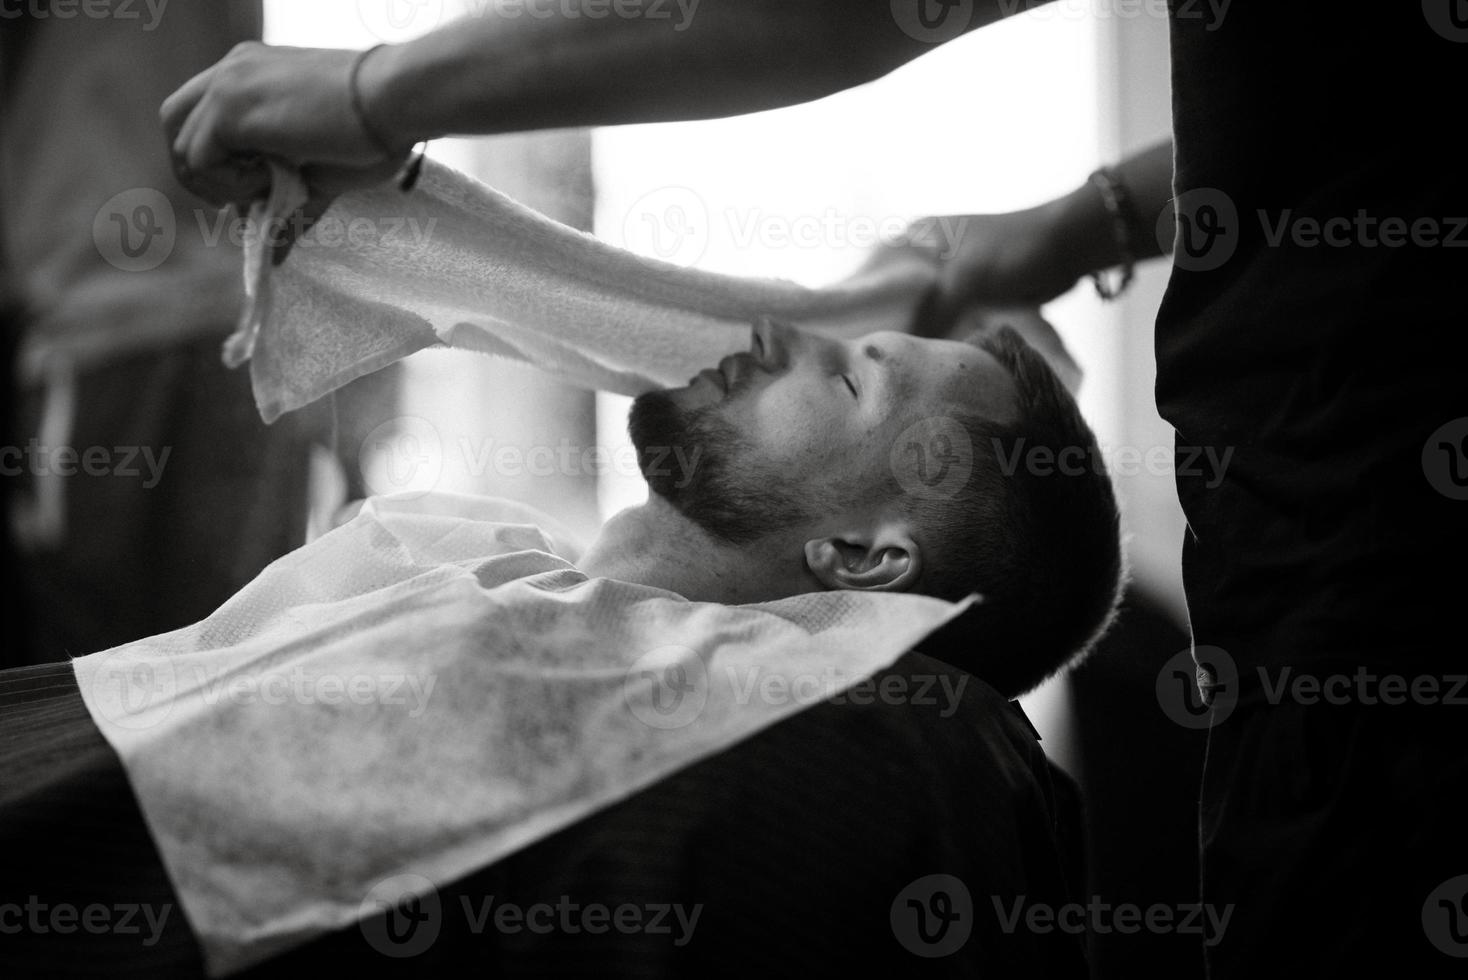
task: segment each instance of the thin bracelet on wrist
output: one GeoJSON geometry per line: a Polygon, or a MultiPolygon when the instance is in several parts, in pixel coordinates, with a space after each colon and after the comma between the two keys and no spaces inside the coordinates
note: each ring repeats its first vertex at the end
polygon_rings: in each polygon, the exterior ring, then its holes
{"type": "Polygon", "coordinates": [[[1136,255],[1132,240],[1134,217],[1131,199],[1124,184],[1110,168],[1102,167],[1093,172],[1087,180],[1098,189],[1110,220],[1112,235],[1118,251],[1120,269],[1119,278],[1115,285],[1108,284],[1099,272],[1089,273],[1099,297],[1107,301],[1114,300],[1123,293],[1133,280],[1136,255]]]}
{"type": "Polygon", "coordinates": [[[360,51],[353,61],[349,73],[348,84],[351,106],[360,128],[369,141],[384,157],[389,158],[396,156],[396,152],[390,143],[371,122],[366,112],[361,94],[359,82],[361,70],[367,58],[385,45],[379,44],[360,51]]]}
{"type": "MultiPolygon", "coordinates": [[[[368,56],[385,45],[379,44],[363,50],[354,59],[349,74],[349,92],[352,109],[363,132],[371,144],[388,159],[396,157],[397,151],[372,123],[366,112],[359,85],[360,72],[368,56]]],[[[427,141],[422,141],[417,151],[394,179],[398,181],[400,189],[405,192],[410,191],[416,184],[421,174],[427,148],[427,141]]]]}

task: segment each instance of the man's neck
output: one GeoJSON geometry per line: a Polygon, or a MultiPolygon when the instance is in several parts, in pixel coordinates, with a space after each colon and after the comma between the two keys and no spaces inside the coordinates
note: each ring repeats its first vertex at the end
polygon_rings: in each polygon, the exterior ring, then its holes
{"type": "Polygon", "coordinates": [[[821,589],[797,556],[780,556],[771,544],[731,545],[712,536],[654,494],[646,504],[622,511],[605,523],[577,566],[588,577],[612,579],[667,590],[693,601],[739,604],[767,601],[821,589]]]}

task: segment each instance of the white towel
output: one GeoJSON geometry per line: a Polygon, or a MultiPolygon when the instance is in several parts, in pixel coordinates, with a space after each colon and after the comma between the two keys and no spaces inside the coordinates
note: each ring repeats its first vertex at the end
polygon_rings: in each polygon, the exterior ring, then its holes
{"type": "Polygon", "coordinates": [[[201,624],[74,660],[82,698],[123,765],[212,976],[226,976],[380,911],[372,902],[374,885],[405,874],[440,888],[871,676],[971,605],[912,595],[825,592],[742,606],[692,602],[665,590],[587,577],[561,556],[533,511],[504,501],[436,495],[371,499],[355,519],[279,560],[201,624]]]}
{"type": "Polygon", "coordinates": [[[349,382],[425,347],[441,344],[526,361],[575,386],[629,395],[681,384],[730,353],[748,349],[751,325],[764,315],[814,331],[847,336],[906,328],[923,294],[936,280],[935,260],[919,250],[895,251],[891,260],[830,288],[812,289],[785,281],[722,275],[643,258],[553,221],[460,173],[429,160],[414,191],[405,194],[392,185],[349,193],[336,200],[321,221],[299,239],[285,263],[272,269],[265,234],[272,221],[285,220],[305,197],[295,173],[276,167],[271,200],[256,207],[252,224],[259,234],[246,243],[246,278],[250,301],[239,332],[226,345],[226,361],[235,366],[250,356],[252,381],[260,413],[267,423],[349,382]]]}

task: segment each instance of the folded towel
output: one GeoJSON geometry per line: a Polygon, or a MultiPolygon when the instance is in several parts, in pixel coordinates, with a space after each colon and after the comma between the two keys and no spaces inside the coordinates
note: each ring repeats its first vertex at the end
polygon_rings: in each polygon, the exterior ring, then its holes
{"type": "Polygon", "coordinates": [[[698,371],[748,346],[750,326],[763,315],[819,332],[855,337],[876,330],[906,328],[923,294],[936,282],[936,259],[917,250],[894,252],[891,260],[829,288],[811,289],[786,281],[720,275],[640,257],[553,221],[464,175],[429,161],[409,195],[390,185],[345,194],[297,242],[283,265],[271,267],[270,229],[287,220],[305,197],[298,175],[276,166],[271,199],[256,206],[246,252],[247,307],[240,331],[226,345],[226,361],[235,366],[248,357],[258,409],[267,423],[416,350],[439,344],[512,358],[543,368],[574,386],[629,395],[686,384],[698,371]]]}
{"type": "Polygon", "coordinates": [[[212,977],[228,975],[381,911],[373,887],[390,879],[440,888],[869,677],[972,605],[913,595],[824,592],[741,606],[691,602],[666,590],[589,577],[578,571],[528,507],[485,499],[431,494],[371,499],[355,519],[277,561],[215,613],[196,625],[73,661],[82,698],[124,766],[212,977]]]}

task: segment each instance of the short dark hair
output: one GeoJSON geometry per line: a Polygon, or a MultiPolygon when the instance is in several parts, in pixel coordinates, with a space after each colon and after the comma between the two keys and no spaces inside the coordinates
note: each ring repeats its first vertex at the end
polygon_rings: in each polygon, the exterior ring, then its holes
{"type": "Polygon", "coordinates": [[[1009,423],[958,411],[953,419],[966,430],[972,445],[972,470],[965,484],[943,500],[908,494],[924,567],[914,591],[954,601],[977,591],[984,601],[924,645],[923,650],[971,671],[1009,697],[1019,696],[1088,654],[1113,621],[1124,580],[1119,514],[1112,483],[1093,433],[1072,396],[1046,361],[1013,330],[1007,327],[971,342],[995,357],[1015,381],[1017,414],[1009,423]]]}

